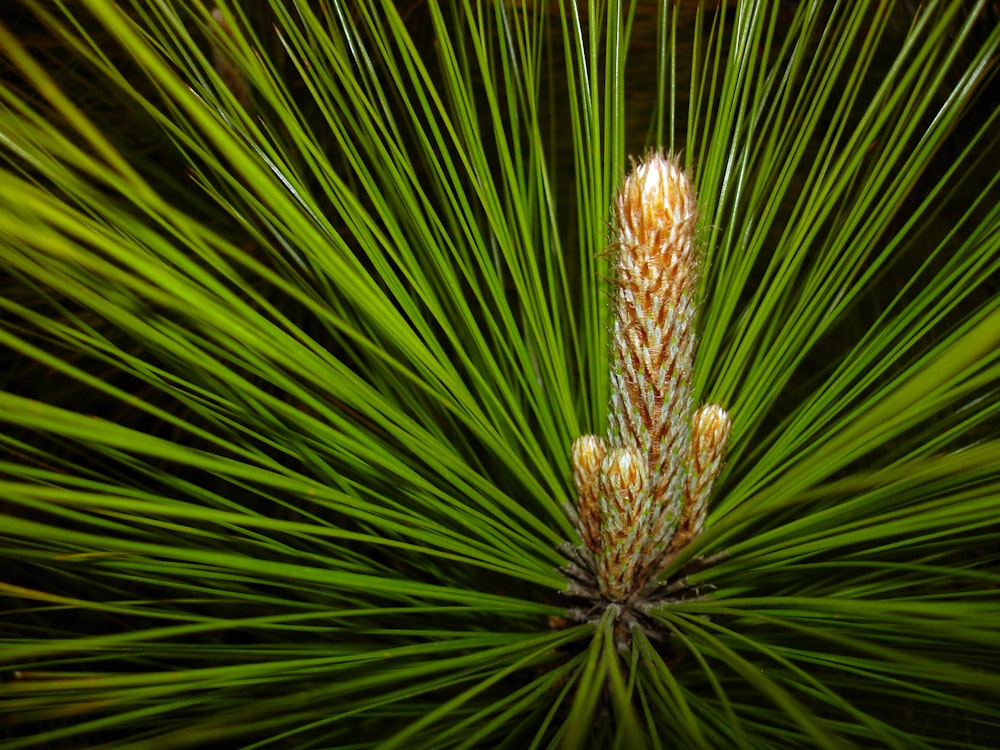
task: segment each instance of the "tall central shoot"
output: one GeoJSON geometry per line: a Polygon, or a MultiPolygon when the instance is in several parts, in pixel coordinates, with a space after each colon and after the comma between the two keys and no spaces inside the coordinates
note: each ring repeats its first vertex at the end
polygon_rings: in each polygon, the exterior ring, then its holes
{"type": "Polygon", "coordinates": [[[721,467],[731,422],[724,408],[711,404],[694,411],[691,388],[696,342],[694,328],[698,258],[695,243],[697,207],[688,178],[673,160],[657,152],[638,164],[622,185],[615,199],[616,239],[614,321],[608,434],[606,440],[588,434],[575,440],[572,447],[574,481],[578,495],[578,527],[585,544],[577,556],[587,570],[578,571],[589,584],[591,598],[630,607],[656,600],[657,577],[674,555],[701,532],[712,485],[721,467]]]}

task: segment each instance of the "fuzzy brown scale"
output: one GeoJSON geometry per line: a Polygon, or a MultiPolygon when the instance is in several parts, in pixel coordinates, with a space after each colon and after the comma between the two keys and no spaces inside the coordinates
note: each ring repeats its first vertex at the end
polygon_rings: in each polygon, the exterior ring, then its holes
{"type": "Polygon", "coordinates": [[[614,605],[623,624],[646,627],[648,608],[662,602],[666,589],[679,596],[686,590],[677,580],[662,582],[657,578],[680,550],[701,532],[713,483],[721,468],[729,432],[729,418],[723,408],[712,404],[694,411],[691,387],[696,341],[694,329],[698,259],[695,249],[696,205],[688,178],[671,158],[656,152],[637,165],[623,183],[614,202],[617,229],[615,267],[614,317],[608,435],[605,439],[589,434],[575,440],[572,448],[573,478],[577,493],[577,507],[571,514],[583,540],[583,546],[565,549],[573,561],[564,571],[570,580],[570,595],[592,604],[573,611],[597,614],[614,605]]]}

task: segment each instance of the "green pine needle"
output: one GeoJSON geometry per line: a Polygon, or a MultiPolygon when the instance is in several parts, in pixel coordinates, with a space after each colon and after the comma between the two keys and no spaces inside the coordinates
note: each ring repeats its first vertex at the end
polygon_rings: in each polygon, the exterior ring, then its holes
{"type": "Polygon", "coordinates": [[[576,748],[991,747],[1000,731],[1000,296],[1000,195],[997,88],[1000,12],[990,0],[886,4],[436,2],[139,2],[26,0],[0,15],[0,245],[5,376],[0,394],[0,734],[4,747],[576,748]],[[664,572],[670,578],[702,555],[716,563],[686,575],[687,597],[648,612],[650,625],[627,634],[614,606],[580,616],[567,594],[565,542],[580,543],[564,505],[574,502],[568,450],[576,435],[603,432],[608,398],[611,199],[633,156],[661,146],[679,156],[697,185],[702,256],[695,399],[727,408],[733,436],[704,532],[664,572]]]}

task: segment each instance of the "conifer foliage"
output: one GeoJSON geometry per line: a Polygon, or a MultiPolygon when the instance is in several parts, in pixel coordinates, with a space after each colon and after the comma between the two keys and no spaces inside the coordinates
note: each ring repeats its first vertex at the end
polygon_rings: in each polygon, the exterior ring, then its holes
{"type": "Polygon", "coordinates": [[[0,743],[6,748],[608,748],[991,747],[1000,726],[1000,335],[999,12],[991,0],[870,3],[237,0],[19,0],[0,9],[0,352],[0,743]]]}

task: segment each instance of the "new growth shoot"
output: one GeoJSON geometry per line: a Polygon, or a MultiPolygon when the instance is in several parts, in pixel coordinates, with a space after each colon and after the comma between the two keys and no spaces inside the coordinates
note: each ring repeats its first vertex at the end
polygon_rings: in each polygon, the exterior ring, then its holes
{"type": "Polygon", "coordinates": [[[655,152],[635,167],[620,187],[614,205],[616,225],[614,314],[608,435],[605,439],[592,435],[580,436],[572,445],[573,480],[578,493],[574,519],[585,544],[569,551],[574,561],[565,569],[572,581],[570,593],[593,601],[592,613],[617,605],[629,620],[663,598],[665,584],[657,578],[674,556],[702,531],[712,486],[721,468],[730,429],[730,419],[722,407],[710,403],[695,410],[691,391],[695,349],[696,281],[700,263],[694,241],[698,210],[688,177],[670,157],[655,152]]]}

